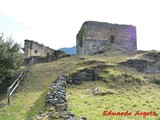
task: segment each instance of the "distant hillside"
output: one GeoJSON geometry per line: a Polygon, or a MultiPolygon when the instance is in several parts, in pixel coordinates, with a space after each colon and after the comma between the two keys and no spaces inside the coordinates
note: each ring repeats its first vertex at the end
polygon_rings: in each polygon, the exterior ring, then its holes
{"type": "Polygon", "coordinates": [[[66,47],[58,49],[59,50],[60,50],[68,54],[76,54],[76,46],[72,46],[74,47],[70,47],[68,48],[66,47]]]}

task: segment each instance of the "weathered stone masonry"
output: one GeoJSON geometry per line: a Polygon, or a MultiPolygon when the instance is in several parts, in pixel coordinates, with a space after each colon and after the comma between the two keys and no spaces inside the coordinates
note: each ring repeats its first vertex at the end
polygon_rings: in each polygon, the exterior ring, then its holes
{"type": "Polygon", "coordinates": [[[114,44],[117,48],[118,49],[124,52],[132,51],[137,50],[136,31],[136,27],[131,25],[123,25],[113,24],[100,22],[90,21],[86,21],[88,22],[84,22],[78,34],[76,39],[77,53],[79,55],[87,55],[95,53],[99,51],[112,44],[114,44]]]}
{"type": "Polygon", "coordinates": [[[46,56],[58,57],[62,55],[66,55],[65,54],[64,52],[55,50],[45,46],[34,41],[28,40],[26,38],[24,46],[24,54],[26,58],[35,57],[48,57],[46,56]]]}
{"type": "Polygon", "coordinates": [[[52,85],[49,87],[49,91],[46,97],[46,105],[49,106],[54,106],[54,109],[51,109],[48,114],[48,116],[52,119],[57,119],[55,120],[62,118],[60,119],[67,120],[76,120],[74,114],[70,113],[67,108],[68,108],[66,96],[66,92],[67,80],[68,80],[67,76],[62,75],[60,76],[54,81],[54,85],[52,85]]]}

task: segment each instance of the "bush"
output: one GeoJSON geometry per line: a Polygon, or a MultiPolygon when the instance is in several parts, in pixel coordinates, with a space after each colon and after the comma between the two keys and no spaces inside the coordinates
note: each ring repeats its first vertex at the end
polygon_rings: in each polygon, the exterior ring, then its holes
{"type": "Polygon", "coordinates": [[[14,39],[13,41],[12,36],[10,36],[5,39],[4,40],[3,32],[0,37],[0,84],[6,84],[4,85],[8,84],[9,80],[13,75],[18,68],[21,64],[23,59],[22,54],[20,52],[21,47],[20,46],[18,43],[14,43],[14,39]]]}

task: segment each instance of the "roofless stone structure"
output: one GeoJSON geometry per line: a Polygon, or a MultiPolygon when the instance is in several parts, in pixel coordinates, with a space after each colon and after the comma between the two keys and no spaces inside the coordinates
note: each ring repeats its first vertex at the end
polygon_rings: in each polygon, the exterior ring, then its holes
{"type": "Polygon", "coordinates": [[[136,29],[136,27],[131,25],[123,25],[100,22],[92,21],[87,21],[83,23],[83,24],[77,35],[76,39],[77,53],[79,55],[86,55],[93,54],[103,49],[108,46],[113,45],[118,49],[121,51],[126,52],[133,51],[137,50],[136,29]]]}
{"type": "Polygon", "coordinates": [[[35,57],[50,57],[48,56],[53,57],[57,57],[55,58],[62,56],[66,55],[65,54],[64,52],[57,50],[52,49],[43,45],[44,44],[38,44],[40,43],[31,40],[27,40],[26,38],[24,45],[24,54],[26,58],[35,57]]]}

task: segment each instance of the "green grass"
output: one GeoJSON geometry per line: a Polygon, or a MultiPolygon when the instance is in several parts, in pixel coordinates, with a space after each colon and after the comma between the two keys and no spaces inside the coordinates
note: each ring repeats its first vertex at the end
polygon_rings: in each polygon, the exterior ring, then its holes
{"type": "MultiPolygon", "coordinates": [[[[45,101],[45,97],[47,93],[48,88],[58,76],[58,75],[70,73],[75,67],[74,64],[76,64],[72,61],[69,61],[65,58],[58,61],[47,63],[35,64],[31,67],[29,71],[25,77],[22,81],[20,85],[11,98],[11,105],[9,106],[6,105],[5,107],[0,110],[0,120],[23,120],[27,119],[28,120],[32,119],[36,119],[36,115],[44,108],[45,101]]],[[[8,100],[4,99],[1,102],[2,104],[6,104],[8,100]]],[[[73,59],[76,63],[76,57],[72,57],[69,59],[73,59]]]]}
{"type": "MultiPolygon", "coordinates": [[[[68,107],[69,111],[70,111],[76,115],[77,119],[79,119],[79,116],[86,116],[88,120],[115,120],[119,119],[126,120],[140,120],[145,118],[138,116],[123,117],[115,116],[102,116],[104,110],[111,110],[117,112],[122,112],[127,110],[133,113],[137,111],[142,111],[146,112],[149,111],[153,111],[157,112],[158,116],[156,117],[145,117],[146,120],[154,120],[160,118],[160,106],[159,108],[160,100],[159,102],[160,94],[160,87],[152,82],[156,78],[160,78],[160,74],[145,74],[138,72],[133,68],[124,67],[117,64],[119,63],[135,57],[134,55],[117,55],[107,54],[105,55],[88,56],[81,58],[83,57],[73,56],[66,58],[61,59],[57,61],[46,63],[34,64],[26,75],[18,88],[11,98],[11,105],[0,108],[0,120],[36,120],[36,116],[41,110],[45,110],[44,103],[45,105],[45,97],[47,93],[49,87],[58,76],[63,74],[68,75],[79,71],[85,69],[91,69],[96,66],[105,66],[107,67],[97,70],[98,73],[101,78],[96,81],[92,82],[85,82],[84,84],[67,88],[67,93],[68,107]],[[93,95],[92,92],[95,88],[99,88],[100,92],[104,92],[108,91],[114,94],[98,95],[93,95]],[[124,82],[126,78],[127,82],[124,82]]],[[[0,101],[2,104],[6,104],[8,100],[4,99],[0,101]]]]}
{"type": "MultiPolygon", "coordinates": [[[[41,97],[41,93],[39,92],[35,92],[37,93],[18,93],[13,96],[12,95],[11,104],[10,106],[6,106],[6,107],[2,109],[2,113],[0,115],[0,119],[3,120],[22,120],[27,118],[31,115],[33,116],[36,115],[39,109],[43,107],[41,106],[34,107],[36,106],[34,106],[37,100],[39,100],[38,102],[40,103],[40,102],[44,104],[44,103],[40,101],[41,100],[37,98],[41,97]],[[36,110],[31,112],[32,114],[28,114],[28,112],[26,112],[32,110],[32,108],[36,108],[36,110]]],[[[40,99],[44,100],[44,96],[40,99]]]]}
{"type": "MultiPolygon", "coordinates": [[[[68,88],[67,90],[67,94],[69,103],[69,110],[77,115],[77,119],[81,116],[87,116],[87,119],[92,120],[117,120],[117,119],[121,120],[126,119],[142,120],[145,118],[142,116],[134,116],[135,111],[141,111],[146,112],[155,111],[159,116],[160,112],[160,107],[158,107],[160,103],[159,98],[160,96],[158,87],[152,86],[132,87],[131,87],[127,89],[123,89],[117,90],[118,92],[114,94],[107,94],[103,96],[99,96],[93,95],[92,91],[96,88],[99,88],[100,90],[104,89],[103,90],[107,89],[107,83],[105,83],[101,81],[97,81],[93,82],[88,82],[82,85],[76,86],[73,88],[68,88]],[[102,115],[104,110],[108,110],[109,111],[111,110],[115,112],[121,112],[128,111],[132,112],[133,115],[125,117],[126,116],[104,116],[102,115]]],[[[154,120],[158,118],[159,117],[148,116],[144,119],[150,120],[154,120]]]]}

